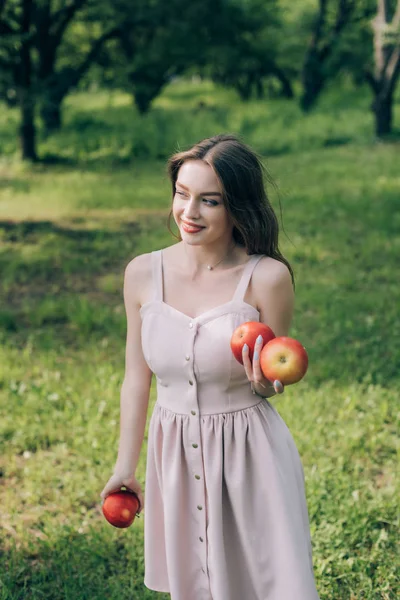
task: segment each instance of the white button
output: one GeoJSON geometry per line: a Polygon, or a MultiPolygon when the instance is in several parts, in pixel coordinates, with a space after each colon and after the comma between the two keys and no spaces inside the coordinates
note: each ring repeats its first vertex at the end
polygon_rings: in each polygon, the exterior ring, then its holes
{"type": "Polygon", "coordinates": [[[197,508],[198,510],[202,510],[203,507],[200,505],[198,505],[197,508]]]}
{"type": "Polygon", "coordinates": [[[189,324],[189,328],[193,328],[193,324],[191,321],[189,324]]]}
{"type": "Polygon", "coordinates": [[[193,448],[198,448],[198,444],[194,443],[192,445],[193,448]]]}
{"type": "Polygon", "coordinates": [[[188,355],[185,356],[186,361],[190,360],[190,356],[188,355]]]}
{"type": "Polygon", "coordinates": [[[192,410],[191,413],[194,417],[196,414],[196,412],[192,410]]]}
{"type": "Polygon", "coordinates": [[[196,474],[195,477],[197,480],[200,480],[200,476],[196,474]]]}

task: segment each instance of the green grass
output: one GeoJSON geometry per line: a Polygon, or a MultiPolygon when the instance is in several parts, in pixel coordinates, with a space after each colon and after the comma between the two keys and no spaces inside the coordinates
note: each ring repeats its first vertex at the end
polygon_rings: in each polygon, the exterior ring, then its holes
{"type": "MultiPolygon", "coordinates": [[[[166,226],[171,191],[165,173],[165,158],[172,152],[210,134],[225,130],[238,133],[261,153],[280,190],[280,196],[269,190],[278,215],[283,210],[282,250],[294,267],[297,285],[295,315],[291,335],[301,340],[308,350],[311,364],[306,378],[273,402],[292,432],[304,464],[317,586],[322,600],[391,600],[399,596],[398,519],[395,498],[399,496],[398,459],[400,331],[399,308],[400,205],[399,142],[375,142],[366,89],[357,92],[346,86],[328,91],[315,113],[303,118],[295,104],[280,100],[240,104],[235,94],[204,82],[199,84],[175,83],[165,90],[150,114],[140,120],[128,97],[119,93],[76,94],[65,103],[65,130],[45,140],[40,132],[40,151],[48,163],[25,167],[17,159],[13,128],[18,115],[13,111],[0,110],[1,165],[0,170],[0,600],[85,600],[164,598],[143,586],[143,519],[126,530],[113,530],[102,517],[98,498],[115,462],[118,439],[119,391],[123,376],[125,329],[122,289],[124,266],[134,256],[175,242],[166,226]]],[[[140,461],[139,479],[144,482],[146,441],[140,461]]],[[[396,124],[400,122],[400,103],[396,103],[396,124]]],[[[150,405],[156,400],[153,381],[150,405]]]]}

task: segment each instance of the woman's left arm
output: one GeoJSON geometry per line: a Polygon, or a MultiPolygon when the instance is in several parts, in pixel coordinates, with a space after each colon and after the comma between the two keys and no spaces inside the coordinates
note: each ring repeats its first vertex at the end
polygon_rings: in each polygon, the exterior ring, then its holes
{"type": "MultiPolygon", "coordinates": [[[[294,312],[294,292],[292,280],[289,270],[285,264],[269,257],[260,260],[259,267],[255,269],[252,282],[254,295],[260,315],[260,320],[271,328],[277,337],[288,335],[294,312]]],[[[252,365],[249,359],[248,354],[244,349],[243,362],[247,375],[256,393],[264,397],[269,397],[284,391],[284,387],[280,381],[271,382],[262,375],[259,358],[263,342],[255,345],[252,365]]]]}

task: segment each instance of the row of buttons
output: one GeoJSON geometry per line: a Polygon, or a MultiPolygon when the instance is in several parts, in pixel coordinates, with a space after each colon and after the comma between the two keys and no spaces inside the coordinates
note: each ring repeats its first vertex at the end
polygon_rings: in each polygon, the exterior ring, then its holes
{"type": "MultiPolygon", "coordinates": [[[[199,480],[201,479],[200,475],[196,474],[194,475],[195,479],[199,480]]],[[[193,322],[189,322],[189,328],[193,329],[194,325],[193,322]]],[[[198,444],[194,443],[192,443],[192,447],[196,449],[197,447],[198,449],[198,444]]],[[[196,411],[192,410],[191,409],[191,414],[196,417],[196,411]]],[[[190,357],[191,356],[187,355],[185,357],[186,361],[190,361],[190,357]]],[[[204,508],[200,505],[198,505],[197,508],[200,511],[204,508]]],[[[193,380],[189,380],[189,384],[192,386],[194,384],[193,380]]],[[[202,538],[200,535],[199,540],[200,542],[204,542],[203,536],[202,538]]],[[[204,568],[202,568],[202,572],[204,573],[206,572],[204,568]]]]}

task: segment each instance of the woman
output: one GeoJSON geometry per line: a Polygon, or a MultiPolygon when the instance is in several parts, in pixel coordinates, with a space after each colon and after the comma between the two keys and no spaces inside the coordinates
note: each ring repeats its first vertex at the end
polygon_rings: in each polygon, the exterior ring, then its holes
{"type": "Polygon", "coordinates": [[[252,365],[246,346],[243,350],[243,366],[235,359],[229,346],[232,333],[244,321],[260,321],[271,327],[276,336],[287,335],[292,318],[294,298],[292,269],[278,249],[278,221],[265,193],[261,162],[253,151],[232,135],[219,135],[202,141],[189,150],[172,156],[168,164],[173,194],[172,214],[180,233],[179,242],[163,249],[135,257],[126,268],[124,290],[127,319],[126,372],[121,392],[120,444],[114,473],[101,493],[102,498],[123,486],[136,492],[143,507],[143,493],[135,473],[144,434],[152,373],[157,379],[157,401],[150,421],[147,456],[145,508],[145,585],[152,590],[170,593],[172,600],[318,600],[313,573],[310,533],[301,460],[287,425],[266,398],[283,391],[283,384],[264,379],[258,362],[263,340],[257,342],[252,365]]]}

